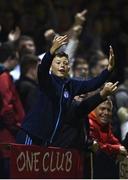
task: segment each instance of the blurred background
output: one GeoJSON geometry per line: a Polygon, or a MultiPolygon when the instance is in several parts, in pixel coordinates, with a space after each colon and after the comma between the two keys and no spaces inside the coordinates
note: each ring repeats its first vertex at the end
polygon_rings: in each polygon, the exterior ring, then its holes
{"type": "MultiPolygon", "coordinates": [[[[118,89],[115,94],[112,95],[113,107],[111,121],[113,133],[128,150],[128,0],[57,0],[0,0],[0,75],[1,73],[0,85],[0,143],[15,143],[15,137],[23,121],[26,114],[34,107],[37,97],[38,84],[37,71],[37,67],[45,53],[50,47],[55,36],[59,34],[61,35],[68,34],[68,39],[67,44],[61,49],[68,54],[71,68],[70,76],[79,79],[87,79],[98,75],[108,66],[109,48],[110,44],[113,47],[115,58],[116,67],[111,77],[111,82],[119,81],[118,89]],[[3,73],[5,77],[3,78],[3,73]]],[[[106,175],[116,178],[113,174],[116,163],[108,162],[108,167],[104,165],[108,157],[102,161],[101,156],[99,156],[94,172],[101,174],[103,179],[103,173],[106,172],[106,175]],[[105,171],[101,170],[103,166],[105,171]]],[[[90,95],[88,94],[82,94],[81,96],[77,96],[75,100],[80,101],[90,95]]],[[[7,174],[6,170],[3,177],[7,174]]],[[[4,166],[0,164],[1,169],[4,166]]]]}
{"type": "Polygon", "coordinates": [[[108,54],[109,45],[112,45],[115,52],[118,73],[117,74],[118,78],[117,79],[122,82],[124,77],[124,67],[128,65],[128,0],[106,0],[108,1],[97,0],[93,1],[89,0],[8,0],[0,0],[0,26],[1,24],[0,41],[2,42],[7,41],[8,35],[10,31],[15,30],[16,26],[19,26],[22,35],[28,35],[33,37],[36,44],[37,50],[37,54],[42,53],[46,48],[46,41],[44,37],[44,33],[47,29],[52,28],[58,33],[64,32],[70,28],[73,22],[75,14],[85,9],[88,10],[86,22],[83,27],[82,33],[80,36],[80,43],[76,54],[84,55],[88,56],[92,49],[102,49],[105,54],[108,54]]]}

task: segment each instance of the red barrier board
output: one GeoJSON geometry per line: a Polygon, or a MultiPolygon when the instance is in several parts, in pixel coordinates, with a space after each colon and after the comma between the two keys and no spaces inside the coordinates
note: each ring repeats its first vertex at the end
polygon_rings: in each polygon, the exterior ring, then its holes
{"type": "Polygon", "coordinates": [[[62,178],[83,178],[83,158],[81,154],[78,151],[74,150],[67,149],[55,148],[51,147],[47,148],[35,146],[29,146],[13,144],[11,145],[10,146],[10,152],[11,150],[10,157],[10,178],[21,178],[19,179],[26,178],[37,179],[42,178],[40,179],[46,178],[50,179],[51,178],[57,179],[57,178],[61,179],[62,178]]]}

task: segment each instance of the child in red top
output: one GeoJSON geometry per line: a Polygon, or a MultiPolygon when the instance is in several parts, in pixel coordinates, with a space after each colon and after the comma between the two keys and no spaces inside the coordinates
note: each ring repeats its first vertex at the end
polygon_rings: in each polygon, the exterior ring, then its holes
{"type": "Polygon", "coordinates": [[[99,145],[99,149],[104,152],[108,154],[109,155],[119,155],[123,156],[127,154],[127,152],[125,148],[121,145],[119,141],[113,134],[111,129],[110,120],[112,112],[112,103],[110,99],[107,100],[99,105],[94,111],[90,113],[89,117],[90,129],[90,135],[93,139],[97,140],[97,141],[99,145]]]}

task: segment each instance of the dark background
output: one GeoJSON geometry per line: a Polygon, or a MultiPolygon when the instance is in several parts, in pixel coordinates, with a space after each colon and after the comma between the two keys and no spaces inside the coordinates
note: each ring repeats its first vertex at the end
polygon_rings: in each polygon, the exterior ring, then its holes
{"type": "Polygon", "coordinates": [[[69,29],[73,23],[74,17],[76,13],[84,9],[88,9],[87,20],[84,26],[82,34],[80,38],[80,45],[77,53],[83,55],[87,53],[90,53],[90,49],[95,48],[101,48],[108,56],[109,45],[112,45],[114,49],[116,57],[117,71],[118,80],[123,81],[123,75],[124,69],[128,64],[128,0],[109,0],[105,1],[101,0],[0,0],[0,23],[2,27],[0,37],[1,43],[7,40],[8,33],[17,26],[19,26],[22,34],[29,35],[33,37],[35,41],[37,48],[37,54],[45,51],[46,43],[43,35],[46,29],[51,28],[55,29],[55,30],[60,33],[65,31],[69,29]]]}

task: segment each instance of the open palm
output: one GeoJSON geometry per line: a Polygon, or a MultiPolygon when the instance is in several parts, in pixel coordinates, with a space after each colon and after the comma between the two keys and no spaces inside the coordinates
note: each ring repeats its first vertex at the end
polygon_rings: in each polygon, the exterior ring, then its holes
{"type": "Polygon", "coordinates": [[[108,70],[111,71],[112,71],[115,65],[115,59],[113,50],[112,46],[110,46],[109,55],[109,59],[108,70]]]}

